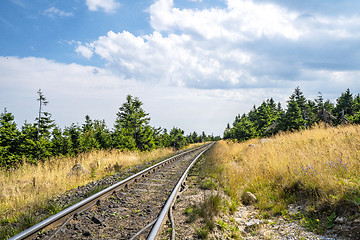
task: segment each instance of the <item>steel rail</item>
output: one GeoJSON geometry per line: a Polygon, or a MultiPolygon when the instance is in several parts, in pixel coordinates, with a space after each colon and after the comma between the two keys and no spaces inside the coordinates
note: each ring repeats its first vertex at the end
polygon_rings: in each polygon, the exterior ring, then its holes
{"type": "Polygon", "coordinates": [[[55,227],[60,225],[67,220],[67,218],[72,216],[75,214],[87,209],[87,208],[92,206],[92,204],[98,200],[111,195],[115,191],[129,184],[139,178],[144,176],[151,171],[154,171],[164,165],[172,161],[176,160],[182,156],[199,149],[207,145],[202,145],[202,146],[182,152],[178,154],[139,172],[111,186],[83,200],[50,217],[35,225],[12,237],[8,240],[15,240],[30,239],[36,236],[41,230],[48,229],[51,227],[55,227]]]}
{"type": "Polygon", "coordinates": [[[191,163],[188,167],[184,172],[181,178],[174,189],[170,196],[166,202],[155,223],[152,228],[147,238],[147,240],[155,240],[165,220],[165,218],[175,199],[180,189],[183,182],[186,178],[188,174],[189,171],[195,163],[200,156],[215,144],[215,142],[214,142],[210,144],[200,153],[198,155],[191,163]]]}

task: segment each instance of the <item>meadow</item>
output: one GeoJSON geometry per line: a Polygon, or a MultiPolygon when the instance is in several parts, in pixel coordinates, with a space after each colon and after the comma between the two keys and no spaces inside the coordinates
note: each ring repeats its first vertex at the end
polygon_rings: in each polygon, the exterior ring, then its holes
{"type": "Polygon", "coordinates": [[[24,162],[22,166],[16,169],[0,171],[0,221],[4,223],[16,222],[24,215],[31,215],[32,212],[46,205],[48,201],[60,194],[62,194],[68,190],[73,189],[117,172],[155,160],[161,159],[174,153],[173,148],[163,148],[144,152],[136,151],[104,150],[81,154],[76,157],[61,157],[53,158],[44,162],[40,162],[36,165],[24,162]],[[85,174],[78,175],[74,174],[70,174],[70,171],[77,162],[88,171],[85,174]]]}
{"type": "Polygon", "coordinates": [[[348,211],[347,214],[358,214],[360,205],[360,125],[349,125],[334,127],[328,127],[324,125],[318,125],[310,129],[294,132],[280,133],[266,140],[254,139],[245,142],[225,141],[220,141],[214,146],[209,155],[211,164],[213,168],[212,173],[221,183],[230,196],[236,199],[241,199],[244,194],[249,191],[257,197],[256,207],[260,209],[264,218],[272,215],[287,215],[289,203],[303,206],[307,216],[311,216],[315,219],[327,218],[332,214],[337,214],[341,211],[348,211]]]}

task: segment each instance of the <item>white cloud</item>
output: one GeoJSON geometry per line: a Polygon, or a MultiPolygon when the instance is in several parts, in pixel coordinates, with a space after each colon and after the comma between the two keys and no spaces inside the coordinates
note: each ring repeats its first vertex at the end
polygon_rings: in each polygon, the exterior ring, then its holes
{"type": "Polygon", "coordinates": [[[41,58],[34,58],[0,57],[0,86],[0,109],[7,107],[8,111],[14,114],[15,119],[21,126],[25,120],[32,123],[35,118],[38,107],[36,91],[41,88],[49,103],[44,110],[51,113],[57,124],[61,127],[68,126],[72,123],[83,123],[85,115],[89,114],[92,119],[105,119],[108,127],[112,128],[118,109],[125,100],[127,94],[139,97],[144,104],[145,111],[149,113],[151,118],[151,125],[170,129],[174,126],[179,127],[189,133],[193,131],[200,133],[204,131],[209,134],[213,133],[221,135],[227,122],[232,121],[234,116],[242,109],[246,112],[253,104],[258,102],[272,92],[262,90],[202,90],[168,86],[125,79],[100,68],[75,64],[63,64],[41,58]]]}
{"type": "Polygon", "coordinates": [[[82,45],[79,45],[76,49],[75,51],[80,54],[84,57],[90,59],[93,55],[93,53],[89,48],[82,45]]]}
{"type": "MultiPolygon", "coordinates": [[[[276,87],[290,85],[295,81],[301,80],[302,74],[308,68],[332,68],[334,65],[347,70],[343,59],[350,59],[348,55],[352,54],[352,62],[359,60],[360,54],[341,48],[353,44],[355,39],[359,39],[360,35],[356,29],[360,27],[359,17],[334,17],[305,15],[273,4],[261,4],[248,0],[227,0],[227,8],[191,9],[180,9],[175,7],[173,0],[158,0],[149,7],[150,23],[154,30],[152,34],[138,36],[126,31],[116,33],[111,31],[105,36],[101,36],[95,41],[77,48],[78,52],[82,51],[84,56],[89,58],[92,52],[104,59],[108,68],[126,75],[127,78],[134,78],[142,81],[161,82],[168,85],[201,88],[251,88],[276,87]]],[[[357,67],[352,63],[353,68],[357,67]]]]}
{"type": "Polygon", "coordinates": [[[58,9],[54,7],[52,7],[47,9],[42,13],[45,15],[52,18],[59,17],[69,17],[73,16],[73,13],[71,12],[66,12],[58,9]]]}
{"type": "Polygon", "coordinates": [[[108,13],[116,12],[115,11],[120,5],[122,5],[115,0],[86,0],[86,4],[88,7],[90,11],[97,11],[101,9],[108,13]]]}
{"type": "Polygon", "coordinates": [[[93,43],[88,49],[93,51],[108,62],[108,66],[115,71],[119,71],[124,74],[129,78],[134,77],[139,80],[165,83],[169,85],[182,86],[201,86],[205,88],[211,88],[211,84],[217,82],[230,85],[237,85],[242,84],[239,78],[248,79],[247,73],[239,71],[238,66],[249,64],[251,56],[239,49],[229,51],[226,46],[222,47],[218,47],[210,42],[206,43],[193,41],[189,35],[181,35],[171,34],[164,36],[160,33],[155,31],[153,34],[137,37],[127,31],[120,33],[109,32],[107,36],[103,36],[93,43]]]}
{"type": "Polygon", "coordinates": [[[256,4],[248,0],[228,0],[226,9],[212,8],[213,9],[198,10],[186,9],[182,10],[175,8],[173,0],[158,0],[150,7],[151,21],[152,27],[157,31],[169,31],[180,30],[186,33],[196,34],[207,39],[224,38],[235,40],[241,40],[257,38],[263,36],[272,37],[277,35],[291,39],[296,39],[300,37],[302,33],[292,24],[298,15],[295,13],[271,4],[256,4]]]}

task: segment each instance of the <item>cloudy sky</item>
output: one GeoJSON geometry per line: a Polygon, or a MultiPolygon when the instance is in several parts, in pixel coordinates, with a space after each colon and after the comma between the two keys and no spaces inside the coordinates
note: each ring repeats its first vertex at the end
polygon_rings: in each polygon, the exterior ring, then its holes
{"type": "Polygon", "coordinates": [[[237,114],[247,113],[252,107],[271,97],[287,106],[285,102],[298,85],[307,98],[314,99],[321,91],[324,97],[333,101],[348,88],[354,93],[360,93],[360,1],[346,0],[328,0],[324,1],[304,0],[101,0],[1,0],[0,5],[0,108],[12,113],[20,127],[25,121],[33,123],[38,110],[37,91],[40,87],[49,101],[45,110],[51,113],[57,124],[62,127],[75,123],[83,123],[87,113],[93,119],[105,119],[108,127],[112,128],[116,113],[128,94],[138,97],[144,103],[143,108],[150,114],[152,126],[167,128],[179,127],[188,133],[194,131],[221,136],[227,123],[232,122],[237,114]]]}

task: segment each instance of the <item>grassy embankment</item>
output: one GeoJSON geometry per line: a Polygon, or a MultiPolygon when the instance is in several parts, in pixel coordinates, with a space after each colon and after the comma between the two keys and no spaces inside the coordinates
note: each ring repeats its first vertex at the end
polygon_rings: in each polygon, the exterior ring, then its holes
{"type": "Polygon", "coordinates": [[[258,200],[256,205],[261,211],[262,215],[265,219],[271,215],[283,215],[288,217],[288,205],[295,203],[304,207],[305,212],[297,215],[303,225],[311,230],[322,231],[333,226],[333,221],[337,214],[345,214],[350,218],[359,214],[360,200],[360,126],[353,125],[334,128],[327,128],[323,126],[317,126],[312,129],[294,133],[282,133],[272,138],[268,141],[260,144],[259,139],[255,139],[241,143],[221,141],[214,146],[209,155],[210,163],[213,167],[213,175],[222,184],[229,195],[236,199],[241,199],[244,193],[249,191],[255,194],[258,200]]]}
{"type": "MultiPolygon", "coordinates": [[[[68,157],[56,158],[41,162],[37,165],[25,164],[17,169],[9,171],[4,170],[0,171],[0,239],[6,238],[19,232],[23,229],[28,227],[43,219],[37,219],[32,213],[39,209],[47,209],[53,214],[61,210],[64,206],[49,206],[49,201],[56,196],[69,190],[86,184],[117,172],[152,161],[164,158],[174,153],[173,148],[167,148],[163,149],[158,149],[147,152],[136,152],[112,150],[113,151],[94,151],[90,153],[82,154],[76,157],[68,157]],[[69,176],[69,172],[75,163],[79,163],[90,172],[84,175],[79,176],[75,175],[69,176]]],[[[188,147],[193,147],[200,144],[194,144],[188,147]]]]}

